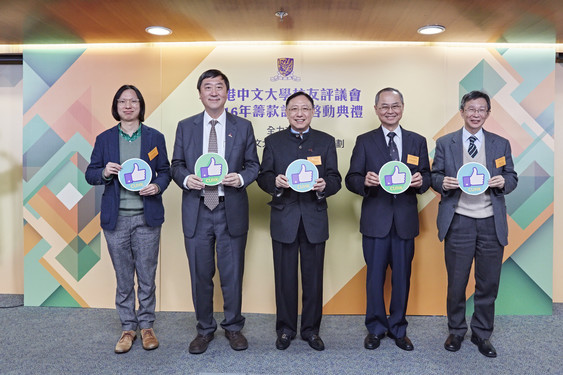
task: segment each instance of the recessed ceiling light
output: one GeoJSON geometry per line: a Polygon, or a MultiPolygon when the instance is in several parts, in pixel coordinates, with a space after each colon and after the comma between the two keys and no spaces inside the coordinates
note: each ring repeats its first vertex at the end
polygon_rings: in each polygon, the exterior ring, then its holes
{"type": "Polygon", "coordinates": [[[438,34],[444,32],[446,28],[444,26],[440,25],[428,25],[421,27],[416,31],[420,34],[429,35],[438,34]]]}
{"type": "Polygon", "coordinates": [[[169,35],[172,33],[172,30],[168,28],[160,26],[150,26],[145,29],[145,31],[148,33],[154,35],[164,36],[169,35]]]}

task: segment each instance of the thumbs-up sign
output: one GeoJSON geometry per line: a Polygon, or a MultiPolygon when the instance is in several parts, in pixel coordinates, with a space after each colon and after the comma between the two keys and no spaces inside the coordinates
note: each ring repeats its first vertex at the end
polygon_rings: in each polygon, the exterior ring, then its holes
{"type": "Polygon", "coordinates": [[[301,169],[299,173],[292,174],[292,184],[296,184],[313,181],[313,171],[307,171],[306,168],[305,164],[301,164],[301,169]]]}
{"type": "Polygon", "coordinates": [[[388,186],[403,184],[406,182],[406,173],[404,172],[400,172],[398,166],[394,166],[394,171],[392,175],[386,175],[385,178],[385,185],[388,186]]]}
{"type": "Polygon", "coordinates": [[[484,179],[485,175],[483,174],[479,174],[477,168],[473,166],[472,173],[470,176],[464,176],[463,179],[463,186],[466,187],[476,186],[480,186],[484,185],[484,179]]]}
{"type": "Polygon", "coordinates": [[[213,176],[220,176],[222,173],[222,164],[216,163],[215,157],[211,157],[209,165],[206,167],[201,167],[201,178],[205,178],[213,176]]]}
{"type": "Polygon", "coordinates": [[[126,183],[129,184],[131,183],[145,180],[146,176],[146,170],[144,169],[140,169],[138,164],[134,162],[133,170],[132,172],[124,174],[124,178],[126,183]]]}

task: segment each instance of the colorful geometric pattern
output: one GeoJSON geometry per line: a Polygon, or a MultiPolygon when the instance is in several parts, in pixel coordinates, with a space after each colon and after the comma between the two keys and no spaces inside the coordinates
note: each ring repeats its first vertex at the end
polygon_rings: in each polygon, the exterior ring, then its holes
{"type": "MultiPolygon", "coordinates": [[[[97,271],[105,256],[99,224],[99,208],[103,188],[89,186],[83,178],[97,134],[116,124],[110,113],[111,99],[120,84],[132,83],[141,89],[147,103],[146,118],[153,114],[150,125],[159,129],[159,119],[172,117],[176,120],[194,113],[191,108],[202,109],[196,95],[193,71],[211,68],[202,63],[215,48],[211,47],[146,47],[125,49],[97,48],[24,51],[24,88],[23,169],[25,273],[24,288],[26,305],[61,306],[98,306],[95,295],[99,274],[107,275],[114,270],[97,271]],[[185,113],[182,104],[190,100],[190,110],[185,113]]],[[[507,49],[477,49],[482,58],[462,73],[451,73],[459,84],[455,92],[460,96],[474,89],[486,90],[492,98],[492,113],[484,127],[509,139],[519,180],[518,188],[507,197],[509,244],[506,248],[497,308],[499,314],[551,314],[552,289],[554,162],[554,51],[549,49],[507,49]]],[[[421,205],[421,235],[417,237],[408,314],[444,314],[446,277],[443,256],[443,244],[438,241],[435,223],[440,196],[430,191],[423,197],[425,204],[421,205]]],[[[338,287],[323,308],[326,314],[365,314],[365,267],[353,269],[347,283],[338,287]]],[[[429,139],[457,130],[461,124],[457,113],[434,134],[423,134],[429,139]]],[[[234,56],[229,49],[218,47],[219,60],[234,56]]],[[[176,186],[171,186],[172,193],[166,192],[165,200],[179,192],[176,186]]],[[[257,251],[254,247],[264,247],[249,242],[247,254],[257,251]]],[[[238,61],[241,72],[246,72],[247,60],[238,61]]],[[[467,293],[471,306],[473,289],[471,280],[467,293]]],[[[266,199],[261,195],[251,197],[252,204],[266,199]]],[[[307,71],[300,66],[300,75],[305,80],[307,71]]],[[[453,49],[444,53],[470,53],[453,49]]],[[[169,120],[166,126],[175,129],[175,124],[169,120]]],[[[355,135],[345,141],[353,145],[355,135]]],[[[168,144],[169,159],[172,153],[172,144],[168,144]]],[[[240,73],[236,80],[244,80],[244,73],[240,73]]],[[[181,233],[177,232],[178,242],[181,247],[181,233]]],[[[337,236],[343,234],[331,226],[337,236]]],[[[237,82],[237,87],[244,87],[244,82],[237,82]]],[[[388,281],[386,293],[388,297],[390,286],[388,281]]],[[[333,77],[329,71],[323,77],[333,77]]],[[[456,65],[451,71],[461,70],[456,65]]],[[[344,251],[339,256],[349,256],[344,251]]]]}
{"type": "Polygon", "coordinates": [[[97,283],[87,277],[102,258],[102,236],[99,224],[99,211],[103,186],[89,186],[84,176],[97,134],[116,124],[110,113],[111,101],[115,92],[122,84],[134,82],[138,87],[158,89],[144,91],[147,118],[163,99],[186,76],[182,74],[170,74],[164,83],[156,73],[164,67],[182,63],[183,67],[196,66],[209,52],[210,48],[202,48],[196,53],[180,50],[166,53],[156,49],[148,51],[136,49],[123,53],[110,49],[62,49],[25,50],[23,70],[24,100],[23,155],[24,256],[24,293],[26,305],[40,306],[90,306],[91,294],[97,283]]]}

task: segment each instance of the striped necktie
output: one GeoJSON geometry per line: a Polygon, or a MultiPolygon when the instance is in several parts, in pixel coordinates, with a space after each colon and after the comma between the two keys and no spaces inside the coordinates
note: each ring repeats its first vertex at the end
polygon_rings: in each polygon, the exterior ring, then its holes
{"type": "Polygon", "coordinates": [[[468,148],[468,152],[471,157],[474,159],[478,152],[475,142],[478,139],[473,135],[469,137],[469,141],[470,143],[468,148]]]}
{"type": "MultiPolygon", "coordinates": [[[[211,210],[215,209],[219,203],[218,186],[217,185],[213,186],[205,186],[204,204],[211,210]]],[[[217,136],[215,127],[218,121],[213,118],[210,122],[211,128],[209,138],[208,153],[218,153],[218,147],[217,136]]]]}

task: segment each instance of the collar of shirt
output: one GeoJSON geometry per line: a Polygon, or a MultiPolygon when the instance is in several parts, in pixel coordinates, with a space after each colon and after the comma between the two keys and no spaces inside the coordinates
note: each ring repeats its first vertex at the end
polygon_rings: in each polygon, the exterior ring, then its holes
{"type": "MultiPolygon", "coordinates": [[[[226,122],[226,111],[222,111],[224,112],[216,119],[218,121],[215,126],[217,138],[218,154],[225,158],[225,144],[226,122]]],[[[209,144],[209,138],[211,127],[210,121],[213,119],[208,113],[204,111],[203,128],[204,126],[203,136],[203,153],[207,153],[209,144]]]]}
{"type": "MultiPolygon", "coordinates": [[[[398,148],[402,145],[402,133],[401,126],[397,126],[397,128],[393,131],[396,135],[395,134],[394,140],[398,148]]],[[[385,140],[387,145],[389,145],[390,138],[387,136],[391,131],[386,128],[383,126],[381,126],[382,129],[384,134],[385,140]]]]}
{"type": "Polygon", "coordinates": [[[142,123],[140,123],[138,129],[130,136],[126,133],[122,131],[121,124],[120,122],[118,125],[119,134],[120,134],[122,138],[129,142],[133,142],[134,141],[141,136],[141,127],[142,123]]]}
{"type": "Polygon", "coordinates": [[[479,151],[482,144],[484,138],[484,134],[482,129],[479,130],[476,134],[472,134],[464,127],[463,126],[462,135],[463,143],[466,150],[469,148],[469,143],[470,145],[469,138],[470,136],[474,135],[477,139],[475,142],[478,151],[479,151]]]}
{"type": "Polygon", "coordinates": [[[310,130],[311,129],[310,126],[303,132],[301,133],[297,131],[295,131],[290,125],[290,129],[291,133],[297,136],[300,136],[302,134],[307,134],[310,130]]]}

